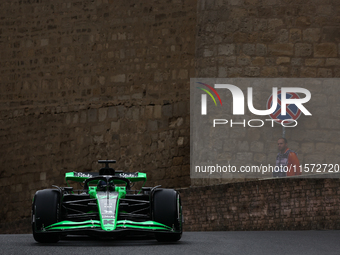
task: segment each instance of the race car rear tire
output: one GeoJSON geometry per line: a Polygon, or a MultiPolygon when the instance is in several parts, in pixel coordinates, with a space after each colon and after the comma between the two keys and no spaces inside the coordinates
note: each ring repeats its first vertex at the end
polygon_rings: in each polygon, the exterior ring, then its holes
{"type": "Polygon", "coordinates": [[[42,243],[55,243],[59,241],[60,235],[55,233],[39,232],[45,227],[58,222],[59,218],[60,210],[60,193],[58,190],[50,189],[40,190],[40,191],[36,192],[32,205],[32,226],[33,236],[36,241],[42,243]]]}
{"type": "Polygon", "coordinates": [[[182,215],[181,204],[180,200],[179,193],[172,189],[160,189],[156,190],[153,196],[153,220],[157,222],[161,223],[174,229],[177,232],[171,233],[173,232],[167,233],[155,233],[155,236],[158,242],[174,242],[180,240],[182,233],[182,215]]]}

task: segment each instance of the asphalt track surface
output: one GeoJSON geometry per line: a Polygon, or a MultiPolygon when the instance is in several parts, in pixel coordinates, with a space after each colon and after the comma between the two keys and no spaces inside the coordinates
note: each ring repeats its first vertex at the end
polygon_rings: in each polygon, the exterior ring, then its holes
{"type": "Polygon", "coordinates": [[[96,255],[120,254],[129,255],[134,254],[141,255],[145,254],[174,255],[209,254],[258,255],[279,255],[283,254],[312,255],[318,255],[322,254],[333,255],[340,255],[340,230],[338,231],[266,231],[228,232],[185,232],[179,242],[173,243],[160,243],[152,239],[140,238],[117,240],[110,239],[106,240],[98,240],[77,236],[67,237],[55,244],[42,244],[36,243],[31,234],[13,235],[0,235],[0,254],[38,254],[42,255],[49,254],[78,254],[83,255],[87,254],[96,255]]]}

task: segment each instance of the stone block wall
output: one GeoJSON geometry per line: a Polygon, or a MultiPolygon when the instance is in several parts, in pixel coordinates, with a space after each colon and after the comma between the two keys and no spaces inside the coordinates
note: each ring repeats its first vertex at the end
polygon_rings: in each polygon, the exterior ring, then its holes
{"type": "MultiPolygon", "coordinates": [[[[113,158],[118,160],[116,168],[125,170],[146,172],[149,177],[147,185],[161,184],[166,187],[186,187],[190,185],[189,166],[189,77],[339,77],[340,31],[340,3],[336,0],[162,0],[129,1],[117,0],[71,0],[66,2],[61,0],[5,0],[0,3],[0,192],[3,196],[3,205],[0,210],[0,232],[22,233],[29,232],[30,203],[35,191],[55,184],[63,185],[64,172],[98,169],[97,159],[113,158]]],[[[325,143],[294,143],[306,150],[329,148],[325,143]]],[[[190,222],[189,214],[196,212],[207,212],[194,205],[186,213],[186,221],[190,222]]],[[[207,225],[198,225],[193,215],[191,229],[212,229],[207,225]]],[[[185,205],[190,205],[190,196],[195,197],[196,192],[192,192],[188,188],[185,205]]],[[[207,221],[215,227],[220,228],[212,221],[207,221]]],[[[266,185],[277,185],[269,181],[266,185]]]]}
{"type": "Polygon", "coordinates": [[[196,43],[197,68],[196,72],[198,77],[321,77],[340,77],[340,63],[339,59],[340,49],[340,1],[332,0],[323,1],[319,0],[306,1],[300,0],[199,0],[197,21],[199,29],[196,43]]]}
{"type": "Polygon", "coordinates": [[[186,231],[219,231],[266,230],[311,230],[340,229],[339,197],[340,191],[340,184],[339,179],[297,179],[285,178],[283,179],[273,179],[233,183],[210,186],[189,188],[180,190],[182,201],[184,216],[184,227],[186,231]]]}
{"type": "Polygon", "coordinates": [[[98,159],[117,159],[116,169],[145,172],[148,177],[147,185],[161,184],[166,187],[186,187],[190,185],[189,170],[189,77],[194,76],[194,67],[196,11],[196,1],[191,0],[157,1],[141,1],[43,0],[32,1],[10,0],[0,2],[0,180],[0,192],[3,198],[0,213],[0,232],[29,232],[30,205],[35,191],[55,185],[65,185],[64,174],[70,171],[98,171],[101,166],[96,163],[98,159]]]}
{"type": "MultiPolygon", "coordinates": [[[[197,17],[198,31],[196,42],[196,77],[208,77],[230,78],[235,77],[256,78],[340,78],[340,2],[333,0],[326,1],[318,0],[307,1],[277,0],[199,0],[197,17]]],[[[331,90],[311,85],[312,99],[308,106],[312,108],[314,112],[324,113],[323,118],[318,119],[313,116],[311,121],[301,117],[297,128],[287,129],[286,136],[290,148],[298,153],[302,163],[316,162],[320,163],[339,162],[340,158],[336,153],[338,132],[340,125],[338,112],[339,106],[337,98],[339,94],[339,88],[335,85],[331,90]],[[322,94],[327,92],[333,99],[322,94]]],[[[225,141],[226,157],[231,162],[251,159],[258,164],[265,163],[275,163],[275,158],[277,151],[277,139],[282,136],[282,129],[279,125],[270,130],[248,129],[227,130],[231,138],[225,141]]],[[[191,184],[201,186],[233,181],[229,179],[194,179],[191,184]]],[[[266,94],[261,91],[260,95],[266,98],[256,107],[263,110],[271,91],[266,94]]],[[[254,91],[258,91],[254,86],[254,91]]]]}

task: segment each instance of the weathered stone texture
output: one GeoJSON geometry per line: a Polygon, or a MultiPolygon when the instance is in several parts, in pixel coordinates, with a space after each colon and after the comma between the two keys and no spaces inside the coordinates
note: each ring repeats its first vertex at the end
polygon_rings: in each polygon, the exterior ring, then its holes
{"type": "MultiPolygon", "coordinates": [[[[235,57],[238,61],[228,70],[218,73],[218,77],[271,77],[337,77],[338,73],[339,63],[331,60],[327,69],[311,69],[310,66],[322,67],[327,58],[339,58],[340,26],[340,20],[336,10],[338,6],[336,1],[327,2],[327,6],[323,1],[319,0],[309,2],[280,0],[272,1],[234,1],[217,1],[199,0],[198,21],[199,32],[197,38],[196,53],[200,52],[201,48],[217,50],[219,56],[235,57]],[[261,62],[260,57],[271,58],[271,61],[261,62]],[[251,64],[244,61],[248,57],[252,58],[251,64]],[[223,38],[216,42],[216,38],[223,38]],[[256,70],[250,67],[257,66],[256,70]],[[299,61],[295,61],[297,57],[299,61]]],[[[222,70],[227,64],[216,61],[216,55],[211,50],[211,54],[197,55],[197,62],[196,77],[215,77],[217,73],[212,70],[222,70]],[[205,63],[214,63],[216,69],[206,69],[205,63]]]]}
{"type": "Polygon", "coordinates": [[[185,187],[190,185],[189,170],[189,77],[194,75],[196,0],[172,1],[143,1],[134,3],[130,1],[74,1],[8,1],[0,3],[0,172],[0,187],[4,200],[0,215],[0,231],[29,232],[28,220],[20,220],[30,218],[30,205],[35,191],[55,185],[64,185],[64,173],[70,171],[99,170],[96,160],[111,158],[117,160],[116,168],[128,171],[139,171],[148,173],[148,185],[160,184],[164,187],[185,187]],[[4,222],[17,222],[10,229],[4,222]],[[176,175],[170,171],[176,166],[176,175]]]}
{"type": "MultiPolygon", "coordinates": [[[[321,0],[309,1],[308,4],[304,1],[271,0],[265,1],[248,0],[238,1],[236,6],[230,1],[218,1],[200,0],[197,19],[199,31],[196,42],[196,77],[216,77],[218,72],[218,78],[245,77],[268,77],[325,78],[340,77],[340,43],[340,22],[338,11],[339,4],[335,1],[330,1],[326,3],[321,0]],[[220,55],[205,55],[198,54],[204,49],[216,49],[220,55]],[[215,38],[224,38],[216,42],[215,38]],[[225,57],[223,62],[221,56],[225,57]]],[[[271,147],[270,143],[275,144],[277,138],[282,136],[282,130],[277,130],[265,134],[255,135],[250,132],[229,138],[227,143],[233,144],[222,148],[233,155],[230,157],[240,161],[249,157],[253,158],[257,162],[274,159],[277,148],[271,147]],[[266,155],[254,155],[257,151],[266,155]]],[[[311,121],[305,124],[301,121],[301,128],[297,128],[286,133],[290,148],[298,150],[303,142],[320,139],[332,147],[336,141],[328,136],[332,132],[337,133],[340,124],[335,121],[333,116],[336,106],[330,108],[314,103],[312,111],[325,114],[325,121],[311,121]]],[[[333,162],[338,162],[340,158],[335,155],[330,156],[324,151],[321,156],[306,158],[307,153],[299,153],[301,163],[318,157],[319,162],[326,162],[332,158],[333,162]]],[[[231,180],[200,180],[194,179],[192,185],[202,185],[216,183],[228,182],[231,180]]],[[[313,97],[318,102],[330,100],[330,94],[321,100],[314,92],[313,97]]],[[[332,89],[333,95],[339,95],[339,88],[332,89]]],[[[324,92],[329,88],[323,88],[324,92]]],[[[334,100],[334,105],[338,104],[334,100]]]]}
{"type": "Polygon", "coordinates": [[[291,179],[276,179],[223,184],[211,186],[186,188],[180,190],[182,199],[184,219],[184,230],[189,231],[226,231],[281,230],[313,230],[340,229],[339,198],[340,184],[338,179],[291,179]]]}
{"type": "MultiPolygon", "coordinates": [[[[118,160],[117,168],[129,171],[142,171],[148,174],[148,185],[160,184],[164,187],[185,187],[190,185],[189,168],[189,77],[340,77],[340,22],[338,12],[338,1],[315,0],[311,1],[267,0],[148,0],[142,1],[104,0],[64,1],[60,0],[36,1],[6,0],[0,2],[0,193],[5,195],[0,215],[0,231],[29,232],[30,203],[35,190],[49,187],[53,184],[64,185],[63,176],[65,172],[98,169],[97,159],[113,158],[118,160]],[[11,222],[11,228],[4,223],[11,222]]],[[[248,142],[238,145],[243,151],[238,155],[239,159],[250,156],[261,162],[264,148],[277,149],[270,144],[260,142],[267,140],[253,130],[246,140],[241,132],[237,139],[248,142]]],[[[309,145],[302,137],[315,137],[320,144],[325,142],[325,134],[340,137],[338,132],[316,133],[315,129],[323,125],[328,126],[334,124],[326,122],[311,123],[304,134],[287,133],[291,138],[299,143],[302,151],[309,151],[309,145]]],[[[340,110],[337,105],[329,111],[332,116],[339,117],[340,110]]],[[[199,230],[198,226],[203,214],[190,229],[199,230]]],[[[312,148],[322,149],[324,145],[312,143],[312,148]]],[[[195,188],[187,197],[194,201],[195,188]]],[[[208,200],[216,206],[218,200],[208,200]]],[[[326,160],[327,156],[321,155],[320,160],[326,160]]],[[[268,192],[272,194],[272,187],[268,186],[268,192]]],[[[271,139],[279,134],[269,134],[271,139]]],[[[226,229],[241,229],[235,226],[226,229]]],[[[273,226],[266,229],[281,229],[273,226]]],[[[310,157],[320,156],[312,153],[310,157]]]]}

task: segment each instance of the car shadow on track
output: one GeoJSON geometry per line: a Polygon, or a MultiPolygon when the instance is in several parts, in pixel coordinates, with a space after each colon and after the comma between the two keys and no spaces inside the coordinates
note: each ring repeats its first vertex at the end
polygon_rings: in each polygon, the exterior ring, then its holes
{"type": "Polygon", "coordinates": [[[49,243],[47,244],[34,242],[31,246],[71,246],[75,247],[80,246],[92,247],[101,246],[99,247],[108,246],[138,246],[169,246],[186,245],[190,243],[186,241],[168,242],[158,242],[154,237],[150,236],[144,237],[146,236],[138,236],[119,238],[101,238],[81,236],[68,236],[63,238],[57,243],[49,243]]]}

